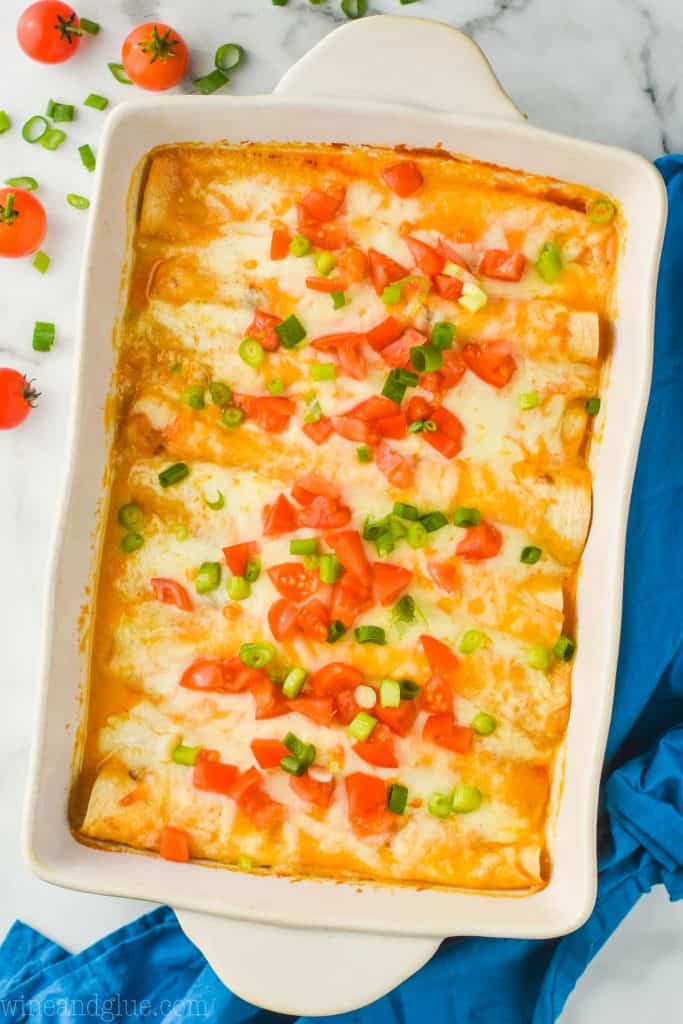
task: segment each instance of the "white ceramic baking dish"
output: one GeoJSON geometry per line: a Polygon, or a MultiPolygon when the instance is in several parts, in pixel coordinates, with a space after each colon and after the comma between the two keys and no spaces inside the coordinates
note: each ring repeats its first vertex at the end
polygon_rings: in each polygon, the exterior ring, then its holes
{"type": "Polygon", "coordinates": [[[41,704],[25,824],[25,855],[41,878],[64,886],[167,903],[177,909],[180,922],[228,985],[243,997],[274,1010],[315,1015],[349,1010],[380,996],[419,967],[448,935],[550,937],[578,928],[592,910],[596,887],[596,806],[601,765],[610,715],[619,639],[625,531],[631,484],[650,383],[656,274],[665,217],[665,192],[654,167],[631,153],[550,133],[530,126],[503,92],[477,45],[454,29],[421,19],[380,17],[350,23],[327,37],[286,75],[272,97],[160,97],[120,106],[109,118],[98,161],[98,178],[85,250],[80,295],[80,322],[66,484],[53,555],[45,616],[41,704]],[[578,651],[574,671],[573,702],[566,743],[565,782],[551,844],[553,874],[546,889],[527,898],[256,876],[87,847],[74,839],[66,822],[74,738],[87,666],[79,644],[79,615],[94,568],[93,548],[109,444],[103,415],[113,367],[112,330],[122,307],[118,276],[127,256],[126,199],[133,170],[146,152],[161,143],[222,140],[368,143],[433,147],[436,143],[479,159],[584,183],[620,199],[628,222],[628,238],[620,273],[619,308],[608,393],[601,415],[602,440],[595,459],[595,509],[578,590],[578,651]]]}

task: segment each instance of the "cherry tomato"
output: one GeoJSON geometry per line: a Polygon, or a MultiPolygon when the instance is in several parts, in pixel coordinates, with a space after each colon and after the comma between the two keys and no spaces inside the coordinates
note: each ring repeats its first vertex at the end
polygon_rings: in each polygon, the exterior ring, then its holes
{"type": "Polygon", "coordinates": [[[26,256],[36,251],[44,239],[47,228],[47,221],[45,211],[40,201],[29,192],[19,188],[0,188],[0,257],[15,258],[26,256]]]}
{"type": "Polygon", "coordinates": [[[187,45],[180,35],[167,24],[150,22],[139,26],[129,33],[122,46],[122,62],[127,73],[133,82],[142,88],[153,91],[161,91],[175,86],[184,76],[187,70],[189,57],[187,45]]]}
{"type": "Polygon", "coordinates": [[[8,368],[0,368],[0,429],[12,429],[24,421],[35,404],[39,394],[33,387],[31,382],[18,371],[8,368]]]}
{"type": "Polygon", "coordinates": [[[39,62],[52,64],[62,62],[73,56],[79,48],[81,35],[79,19],[71,6],[61,0],[39,0],[27,8],[21,15],[17,24],[17,39],[22,50],[31,58],[39,62]]]}

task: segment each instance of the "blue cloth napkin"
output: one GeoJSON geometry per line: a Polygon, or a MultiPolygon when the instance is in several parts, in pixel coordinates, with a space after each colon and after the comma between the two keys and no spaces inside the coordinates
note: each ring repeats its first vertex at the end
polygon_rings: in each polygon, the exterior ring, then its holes
{"type": "MultiPolygon", "coordinates": [[[[549,1024],[556,1020],[579,975],[642,894],[662,882],[673,899],[683,898],[683,514],[683,180],[683,156],[668,156],[657,162],[668,188],[670,211],[658,292],[654,380],[633,494],[628,534],[623,630],[614,713],[608,742],[600,826],[600,869],[597,905],[587,924],[569,936],[548,942],[467,938],[446,941],[431,962],[399,988],[367,1008],[337,1018],[347,1024],[410,1024],[428,1020],[461,1024],[549,1024]]],[[[169,908],[160,908],[74,956],[18,921],[0,948],[0,1016],[4,1022],[48,1018],[56,1024],[131,1021],[152,1015],[161,1024],[276,1022],[281,1018],[244,1003],[221,984],[196,948],[185,938],[169,908]]]]}

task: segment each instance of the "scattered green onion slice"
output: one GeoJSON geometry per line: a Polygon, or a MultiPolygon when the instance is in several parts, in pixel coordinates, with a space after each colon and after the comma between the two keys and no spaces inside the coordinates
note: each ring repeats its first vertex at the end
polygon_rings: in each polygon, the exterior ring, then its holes
{"type": "Polygon", "coordinates": [[[174,750],[172,754],[172,759],[174,763],[185,766],[194,766],[196,762],[198,754],[202,748],[201,746],[188,746],[180,743],[174,750]]]}
{"type": "Polygon", "coordinates": [[[305,771],[314,760],[316,755],[316,749],[314,745],[303,741],[290,731],[284,738],[283,743],[300,765],[301,765],[305,771]]]}
{"type": "Polygon", "coordinates": [[[453,521],[456,526],[466,528],[464,527],[476,526],[480,524],[481,520],[481,514],[479,510],[475,508],[459,507],[454,511],[453,521]]]}
{"type": "Polygon", "coordinates": [[[389,679],[383,679],[380,684],[379,694],[381,707],[396,708],[400,706],[401,694],[401,687],[397,680],[389,679]]]}
{"type": "Polygon", "coordinates": [[[307,672],[302,668],[298,667],[294,667],[287,673],[282,688],[283,696],[289,699],[296,699],[301,690],[307,677],[307,672]]]}
{"type": "Polygon", "coordinates": [[[401,679],[399,682],[401,698],[405,700],[414,699],[419,693],[421,688],[417,683],[410,679],[401,679]]]}
{"type": "Polygon", "coordinates": [[[50,258],[43,250],[38,250],[33,257],[32,264],[35,269],[41,274],[45,274],[49,267],[50,263],[50,258]]]}
{"type": "Polygon", "coordinates": [[[322,251],[315,256],[315,266],[319,273],[324,276],[328,276],[337,265],[336,257],[330,251],[322,251]]]}
{"type": "Polygon", "coordinates": [[[5,179],[5,184],[9,186],[23,189],[27,191],[34,191],[39,187],[38,182],[35,178],[28,176],[20,176],[11,178],[5,179]]]}
{"type": "Polygon", "coordinates": [[[443,357],[441,349],[430,344],[412,347],[409,353],[411,364],[418,373],[437,371],[443,366],[443,357]]]}
{"type": "Polygon", "coordinates": [[[244,871],[248,871],[252,869],[253,865],[252,859],[246,855],[240,854],[237,858],[236,865],[238,869],[244,871]]]}
{"type": "Polygon", "coordinates": [[[194,84],[202,95],[210,95],[227,84],[229,79],[220,69],[216,68],[209,73],[201,77],[194,80],[194,84]]]}
{"type": "Polygon", "coordinates": [[[412,372],[400,369],[393,369],[388,374],[382,389],[382,395],[399,404],[405,396],[406,388],[416,386],[419,382],[418,376],[412,372]]]}
{"type": "Polygon", "coordinates": [[[396,603],[393,607],[391,617],[393,623],[404,623],[408,624],[414,622],[417,616],[417,607],[414,598],[406,593],[396,603]]]}
{"type": "Polygon", "coordinates": [[[470,813],[476,810],[481,806],[482,800],[482,793],[477,787],[463,783],[460,783],[454,788],[451,800],[452,810],[456,813],[470,813]]]}
{"type": "Polygon", "coordinates": [[[437,430],[437,426],[432,420],[426,419],[413,421],[407,428],[409,434],[412,434],[420,432],[432,432],[437,430]]]}
{"type": "Polygon", "coordinates": [[[323,381],[336,380],[336,365],[333,363],[314,363],[311,367],[311,379],[316,382],[323,381]]]}
{"type": "Polygon", "coordinates": [[[406,538],[409,545],[415,549],[422,547],[425,543],[427,539],[427,531],[421,522],[417,522],[415,523],[411,523],[408,529],[406,538]]]}
{"type": "Polygon", "coordinates": [[[318,545],[317,538],[299,538],[290,540],[290,554],[295,555],[313,555],[317,553],[318,545]]]}
{"type": "Polygon", "coordinates": [[[90,200],[82,195],[70,193],[66,196],[68,204],[78,209],[87,209],[90,205],[90,200]]]}
{"type": "Polygon", "coordinates": [[[225,507],[225,498],[223,494],[220,490],[217,490],[217,496],[215,500],[209,500],[204,494],[202,497],[204,502],[207,507],[215,511],[220,510],[225,507]]]}
{"type": "Polygon", "coordinates": [[[181,523],[176,526],[174,531],[176,539],[181,542],[187,540],[189,536],[189,530],[186,525],[181,523]]]}
{"type": "Polygon", "coordinates": [[[385,286],[383,290],[382,297],[383,302],[387,305],[394,305],[400,303],[402,295],[400,284],[396,283],[385,286]]]}
{"type": "Polygon", "coordinates": [[[124,535],[120,542],[120,549],[126,553],[131,553],[140,548],[144,543],[144,538],[140,533],[130,532],[124,535]]]}
{"type": "Polygon", "coordinates": [[[388,809],[393,813],[399,815],[404,814],[407,803],[408,795],[408,788],[401,784],[395,783],[390,786],[387,803],[388,809]]]}
{"type": "Polygon", "coordinates": [[[6,132],[11,126],[11,121],[6,111],[0,109],[0,134],[6,132]]]}
{"type": "Polygon", "coordinates": [[[431,533],[436,531],[442,528],[448,524],[448,519],[446,515],[439,511],[434,511],[420,517],[420,521],[426,530],[431,533]]]}
{"type": "Polygon", "coordinates": [[[96,160],[92,148],[87,143],[78,147],[78,151],[82,162],[85,167],[89,172],[94,172],[96,165],[96,160]]]}
{"type": "Polygon", "coordinates": [[[74,120],[75,109],[73,105],[59,102],[49,99],[46,112],[46,116],[57,123],[64,122],[70,122],[74,120]]]}
{"type": "Polygon", "coordinates": [[[272,0],[272,5],[275,6],[285,6],[288,4],[288,0],[272,0]]]}
{"type": "Polygon", "coordinates": [[[290,241],[289,248],[292,255],[300,258],[305,256],[311,251],[311,244],[308,238],[301,235],[297,235],[290,241]]]}
{"type": "Polygon", "coordinates": [[[272,378],[267,383],[266,387],[270,395],[277,396],[281,394],[285,389],[285,382],[280,378],[272,378]]]}
{"type": "Polygon", "coordinates": [[[51,349],[55,339],[55,327],[54,323],[48,322],[35,322],[33,331],[32,346],[35,351],[41,351],[45,352],[51,349]]]}
{"type": "Polygon", "coordinates": [[[341,5],[341,9],[348,19],[356,19],[365,15],[367,11],[367,0],[342,0],[341,5]]]}
{"type": "Polygon", "coordinates": [[[128,530],[134,531],[140,529],[144,522],[144,516],[142,510],[138,504],[132,502],[122,505],[119,509],[117,515],[117,519],[120,525],[128,530]]]}
{"type": "Polygon", "coordinates": [[[431,344],[439,349],[448,349],[452,347],[456,329],[453,323],[445,321],[434,323],[431,334],[431,344]]]}
{"type": "Polygon", "coordinates": [[[460,642],[459,649],[462,653],[467,654],[473,653],[483,645],[486,639],[484,634],[480,630],[472,629],[465,632],[460,642]]]}
{"type": "Polygon", "coordinates": [[[520,562],[524,564],[531,565],[536,564],[539,560],[543,551],[537,546],[530,545],[523,548],[520,555],[520,562]]]}
{"type": "Polygon", "coordinates": [[[294,347],[306,337],[306,332],[302,324],[294,314],[292,314],[275,327],[276,334],[277,333],[284,348],[290,349],[294,347]]]}
{"type": "Polygon", "coordinates": [[[54,151],[64,142],[67,136],[65,132],[60,129],[50,128],[40,138],[40,145],[48,151],[54,151]]]}
{"type": "Polygon", "coordinates": [[[559,276],[562,270],[562,259],[558,248],[551,242],[547,242],[541,248],[535,263],[535,267],[539,275],[546,283],[551,284],[555,282],[559,276]]]}
{"type": "Polygon", "coordinates": [[[109,62],[107,66],[115,79],[121,84],[132,84],[132,80],[128,76],[122,64],[113,62],[109,62]]]}
{"type": "Polygon", "coordinates": [[[247,667],[258,669],[263,668],[271,661],[275,654],[275,650],[272,644],[265,642],[259,643],[248,643],[242,644],[239,650],[239,655],[240,659],[247,667]]]}
{"type": "Polygon", "coordinates": [[[87,18],[79,17],[79,26],[82,31],[92,35],[97,35],[100,30],[100,24],[87,18]]]}
{"type": "Polygon", "coordinates": [[[327,584],[335,583],[340,577],[342,568],[341,563],[335,554],[323,554],[320,559],[320,565],[319,569],[321,582],[327,584]]]}
{"type": "Polygon", "coordinates": [[[378,553],[381,557],[385,557],[394,551],[395,545],[394,535],[391,530],[387,530],[378,537],[375,542],[376,548],[378,553]]]}
{"type": "Polygon", "coordinates": [[[25,122],[22,128],[22,136],[25,141],[32,144],[38,142],[45,135],[49,128],[48,122],[46,118],[40,115],[34,115],[25,122]]]}
{"type": "Polygon", "coordinates": [[[444,794],[437,792],[433,792],[428,799],[427,808],[429,813],[438,818],[447,818],[450,814],[452,810],[452,802],[450,797],[444,794]]]}
{"type": "Polygon", "coordinates": [[[553,648],[554,655],[560,660],[569,661],[573,658],[576,648],[575,642],[565,635],[561,635],[556,642],[553,648]]]}
{"type": "Polygon", "coordinates": [[[181,392],[180,399],[183,403],[195,410],[199,411],[205,408],[205,389],[203,385],[193,385],[187,387],[181,392]]]}
{"type": "Polygon", "coordinates": [[[606,198],[598,198],[591,203],[587,211],[587,216],[590,221],[595,224],[605,224],[610,222],[615,216],[617,212],[617,207],[612,201],[606,198]]]}
{"type": "Polygon", "coordinates": [[[249,597],[251,590],[250,584],[245,578],[238,576],[231,576],[227,582],[226,587],[229,598],[234,601],[239,601],[244,600],[249,597]]]}
{"type": "Polygon", "coordinates": [[[380,645],[386,645],[386,637],[385,630],[381,627],[373,625],[365,625],[355,628],[354,633],[356,641],[361,644],[370,643],[380,645]]]}
{"type": "Polygon", "coordinates": [[[338,619],[331,622],[328,628],[327,643],[336,643],[346,632],[346,626],[338,619]]]}
{"type": "Polygon", "coordinates": [[[375,520],[368,518],[365,522],[363,528],[363,540],[374,541],[389,528],[389,518],[385,516],[381,519],[375,520]]]}
{"type": "Polygon", "coordinates": [[[347,727],[347,733],[357,740],[362,742],[367,740],[372,733],[377,723],[377,719],[366,712],[362,711],[357,713],[351,722],[347,727]]]}
{"type": "Polygon", "coordinates": [[[599,413],[601,405],[601,401],[599,397],[591,397],[586,400],[585,405],[585,411],[591,416],[595,416],[599,413]]]}
{"type": "Polygon", "coordinates": [[[100,111],[105,110],[109,103],[108,99],[98,94],[91,93],[85,98],[84,105],[100,111]]]}
{"type": "Polygon", "coordinates": [[[211,400],[214,404],[220,407],[228,405],[232,399],[232,391],[228,385],[221,381],[214,381],[209,384],[209,392],[211,400]]]}
{"type": "Polygon", "coordinates": [[[238,350],[238,354],[245,364],[252,368],[257,368],[262,365],[265,358],[265,353],[261,344],[258,340],[251,338],[246,338],[240,344],[238,350]]]}
{"type": "Polygon", "coordinates": [[[214,590],[219,586],[221,578],[221,565],[217,562],[203,562],[200,566],[195,581],[195,588],[198,594],[204,594],[214,590]]]}
{"type": "Polygon", "coordinates": [[[223,72],[227,72],[238,67],[244,59],[244,50],[239,44],[231,43],[227,43],[218,47],[215,54],[215,67],[223,72]]]}
{"type": "Polygon", "coordinates": [[[495,718],[489,714],[484,712],[479,712],[473,719],[471,723],[471,727],[478,735],[487,736],[493,733],[497,727],[497,723],[495,718]]]}
{"type": "Polygon", "coordinates": [[[527,411],[535,408],[539,405],[540,399],[537,391],[521,393],[518,397],[518,406],[520,410],[527,411]]]}
{"type": "Polygon", "coordinates": [[[417,521],[419,517],[417,506],[400,502],[395,502],[393,508],[393,514],[403,519],[417,521]]]}
{"type": "Polygon", "coordinates": [[[182,462],[178,462],[167,467],[162,471],[158,475],[159,484],[164,488],[174,485],[182,481],[188,476],[190,471],[188,465],[182,462]]]}
{"type": "Polygon", "coordinates": [[[309,403],[303,417],[304,423],[317,423],[322,417],[322,410],[317,400],[314,400],[309,403]]]}
{"type": "Polygon", "coordinates": [[[250,556],[247,561],[247,564],[245,570],[245,579],[250,583],[258,581],[261,571],[261,560],[256,556],[250,556]]]}
{"type": "Polygon", "coordinates": [[[331,293],[332,305],[335,310],[339,309],[345,306],[346,302],[346,297],[344,291],[335,291],[331,293]]]}
{"type": "Polygon", "coordinates": [[[356,449],[357,458],[360,463],[369,463],[372,459],[372,454],[370,448],[366,445],[361,445],[356,449]]]}
{"type": "Polygon", "coordinates": [[[551,655],[547,648],[540,645],[534,645],[527,651],[527,664],[532,668],[544,671],[549,668],[551,660],[551,655]]]}
{"type": "Polygon", "coordinates": [[[224,411],[221,418],[221,422],[227,427],[234,428],[240,425],[244,419],[244,411],[235,406],[228,406],[224,411]]]}

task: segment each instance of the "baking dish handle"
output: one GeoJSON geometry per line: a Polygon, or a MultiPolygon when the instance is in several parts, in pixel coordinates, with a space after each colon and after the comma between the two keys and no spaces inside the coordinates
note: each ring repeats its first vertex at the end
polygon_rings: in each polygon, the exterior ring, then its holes
{"type": "Polygon", "coordinates": [[[444,113],[493,116],[498,118],[519,119],[524,116],[503,90],[483,52],[472,39],[452,26],[420,18],[383,15],[351,21],[327,35],[284,74],[275,90],[279,95],[304,97],[309,101],[316,97],[365,100],[406,104],[444,113]]]}
{"type": "Polygon", "coordinates": [[[246,1001],[270,1011],[297,1016],[324,1016],[355,1010],[381,997],[419,969],[437,950],[441,940],[430,938],[406,937],[298,929],[236,920],[184,910],[176,910],[177,918],[186,935],[201,951],[220,980],[234,993],[246,1001]]]}

